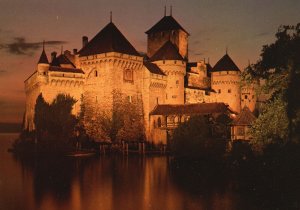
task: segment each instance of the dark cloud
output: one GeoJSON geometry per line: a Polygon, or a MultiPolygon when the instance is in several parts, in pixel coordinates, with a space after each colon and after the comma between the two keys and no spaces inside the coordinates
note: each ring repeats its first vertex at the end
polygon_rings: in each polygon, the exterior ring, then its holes
{"type": "Polygon", "coordinates": [[[8,71],[1,69],[0,70],[0,74],[6,73],[8,71]]]}
{"type": "MultiPolygon", "coordinates": [[[[32,55],[33,53],[41,48],[43,44],[43,42],[27,42],[25,38],[23,37],[15,37],[12,42],[8,43],[0,43],[0,50],[3,50],[11,54],[16,55],[32,55]]],[[[68,42],[62,41],[46,41],[45,44],[49,46],[66,44],[68,42]]]]}

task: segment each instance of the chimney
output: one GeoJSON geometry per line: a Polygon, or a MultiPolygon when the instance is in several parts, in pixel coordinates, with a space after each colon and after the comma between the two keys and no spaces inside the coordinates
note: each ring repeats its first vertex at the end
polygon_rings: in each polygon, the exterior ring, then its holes
{"type": "Polygon", "coordinates": [[[52,63],[55,58],[56,58],[57,52],[56,53],[55,51],[51,53],[51,61],[52,63]]]}
{"type": "Polygon", "coordinates": [[[87,45],[88,41],[88,37],[87,36],[83,36],[82,39],[82,46],[85,47],[87,45]]]}
{"type": "Polygon", "coordinates": [[[75,56],[78,52],[78,50],[77,49],[73,49],[73,53],[75,56]]]}

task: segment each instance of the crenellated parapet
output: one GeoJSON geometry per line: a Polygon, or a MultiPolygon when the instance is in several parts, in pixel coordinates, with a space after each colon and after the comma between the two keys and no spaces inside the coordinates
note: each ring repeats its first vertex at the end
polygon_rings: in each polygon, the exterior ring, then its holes
{"type": "Polygon", "coordinates": [[[108,53],[104,53],[95,55],[79,57],[79,60],[80,66],[85,72],[89,72],[91,69],[96,68],[103,68],[109,66],[117,68],[128,69],[138,70],[142,69],[143,65],[143,58],[139,56],[136,56],[130,55],[114,52],[110,52],[108,53]]]}

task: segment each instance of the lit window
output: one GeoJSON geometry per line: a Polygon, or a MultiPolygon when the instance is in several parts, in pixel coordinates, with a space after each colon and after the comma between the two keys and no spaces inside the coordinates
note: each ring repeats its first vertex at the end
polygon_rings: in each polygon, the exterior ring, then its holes
{"type": "Polygon", "coordinates": [[[132,100],[132,96],[128,96],[128,100],[131,104],[132,100]]]}
{"type": "Polygon", "coordinates": [[[237,130],[237,135],[239,135],[240,136],[245,134],[245,130],[244,127],[238,127],[237,130]]]}
{"type": "Polygon", "coordinates": [[[129,82],[133,83],[133,70],[129,69],[126,69],[124,72],[123,78],[125,82],[129,82]]]}
{"type": "Polygon", "coordinates": [[[161,127],[161,118],[159,116],[157,123],[158,127],[161,127]]]}

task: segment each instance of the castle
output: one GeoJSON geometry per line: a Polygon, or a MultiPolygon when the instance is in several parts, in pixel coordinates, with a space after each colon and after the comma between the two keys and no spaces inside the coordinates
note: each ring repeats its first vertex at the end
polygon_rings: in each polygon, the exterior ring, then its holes
{"type": "Polygon", "coordinates": [[[49,61],[44,48],[37,65],[36,71],[25,80],[26,103],[25,122],[25,129],[34,130],[34,109],[37,96],[41,93],[46,101],[51,102],[59,93],[68,94],[78,100],[73,108],[73,114],[79,114],[82,95],[88,99],[95,109],[102,108],[111,109],[113,101],[112,90],[118,90],[128,97],[129,102],[138,97],[142,102],[142,106],[146,140],[156,143],[167,143],[170,131],[180,123],[186,120],[193,114],[216,114],[223,113],[229,110],[233,113],[239,113],[242,107],[247,106],[253,112],[256,100],[253,88],[249,87],[240,87],[241,71],[227,53],[213,66],[204,61],[194,62],[189,61],[188,50],[188,42],[189,34],[175,19],[172,15],[166,15],[147,31],[147,55],[141,55],[118,29],[111,20],[90,42],[87,37],[83,37],[81,50],[66,51],[57,56],[54,51],[51,55],[51,60],[49,61]]]}

